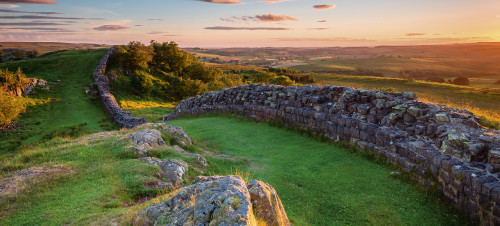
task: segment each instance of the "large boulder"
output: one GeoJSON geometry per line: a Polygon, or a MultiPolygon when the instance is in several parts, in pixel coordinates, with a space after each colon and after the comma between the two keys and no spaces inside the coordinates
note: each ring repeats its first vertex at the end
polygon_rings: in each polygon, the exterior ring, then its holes
{"type": "Polygon", "coordinates": [[[159,146],[164,145],[165,143],[161,136],[161,135],[160,131],[153,129],[144,129],[134,134],[130,134],[129,137],[136,146],[131,149],[136,150],[139,155],[140,156],[144,156],[147,151],[159,146]]]}
{"type": "Polygon", "coordinates": [[[255,216],[259,219],[265,222],[268,226],[275,225],[290,225],[289,221],[285,212],[282,204],[274,188],[270,185],[264,182],[253,180],[247,183],[247,187],[249,191],[255,216]]]}
{"type": "MultiPolygon", "coordinates": [[[[175,196],[162,203],[150,206],[136,215],[133,220],[133,225],[257,225],[258,221],[254,214],[257,211],[253,208],[251,195],[244,180],[239,176],[213,176],[211,177],[197,177],[193,184],[180,190],[175,196]]],[[[271,211],[285,214],[282,219],[287,219],[284,211],[283,210],[275,211],[271,211]]],[[[289,225],[288,221],[282,223],[278,222],[274,225],[289,225]]],[[[260,189],[254,187],[254,191],[260,189]]]]}
{"type": "Polygon", "coordinates": [[[159,166],[162,172],[161,175],[162,179],[167,180],[167,187],[173,186],[177,187],[180,186],[183,180],[183,176],[188,170],[188,164],[183,161],[174,159],[168,160],[163,160],[156,158],[146,157],[144,158],[140,158],[139,160],[151,165],[155,165],[159,166]]]}

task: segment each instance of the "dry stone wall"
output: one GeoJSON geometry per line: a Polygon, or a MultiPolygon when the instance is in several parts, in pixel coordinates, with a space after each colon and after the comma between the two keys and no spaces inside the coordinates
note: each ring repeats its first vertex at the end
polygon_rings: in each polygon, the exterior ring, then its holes
{"type": "Polygon", "coordinates": [[[109,59],[115,47],[111,47],[106,53],[93,73],[94,80],[98,90],[104,107],[108,113],[113,119],[117,123],[124,128],[132,128],[139,125],[146,123],[145,118],[137,117],[132,116],[130,112],[122,109],[118,104],[116,100],[110,91],[109,83],[108,78],[104,75],[109,59]]]}
{"type": "Polygon", "coordinates": [[[289,127],[299,128],[313,134],[320,134],[332,140],[348,142],[355,147],[369,151],[384,158],[410,174],[414,180],[431,189],[437,189],[447,199],[474,221],[487,225],[500,225],[500,131],[485,129],[478,123],[480,119],[467,110],[461,110],[444,106],[418,102],[416,95],[408,92],[394,93],[337,86],[322,86],[284,87],[273,85],[253,85],[225,89],[219,92],[211,92],[185,100],[164,120],[171,120],[181,116],[199,116],[205,114],[237,114],[247,116],[259,121],[277,121],[289,127]]]}

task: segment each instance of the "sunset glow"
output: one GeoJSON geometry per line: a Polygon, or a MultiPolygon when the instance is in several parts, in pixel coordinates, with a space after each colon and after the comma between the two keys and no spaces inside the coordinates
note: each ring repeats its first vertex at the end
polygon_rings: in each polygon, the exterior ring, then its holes
{"type": "Polygon", "coordinates": [[[500,41],[500,0],[486,0],[478,2],[463,0],[420,1],[398,0],[377,1],[347,0],[198,0],[101,1],[91,0],[86,1],[68,0],[0,0],[0,41],[47,41],[122,44],[134,39],[147,43],[151,40],[162,41],[176,41],[184,47],[258,47],[359,46],[433,44],[483,42],[500,41]]]}

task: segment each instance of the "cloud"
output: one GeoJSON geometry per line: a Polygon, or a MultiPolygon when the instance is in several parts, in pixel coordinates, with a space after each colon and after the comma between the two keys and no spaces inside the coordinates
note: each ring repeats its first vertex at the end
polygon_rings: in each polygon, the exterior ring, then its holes
{"type": "Polygon", "coordinates": [[[318,9],[326,9],[335,8],[336,6],[335,4],[327,5],[329,4],[325,4],[321,5],[314,5],[313,8],[318,9]]]}
{"type": "Polygon", "coordinates": [[[0,9],[0,12],[9,13],[23,13],[36,14],[53,15],[58,14],[62,14],[64,13],[56,12],[28,12],[26,11],[14,10],[0,9]]]}
{"type": "Polygon", "coordinates": [[[164,34],[169,32],[154,31],[150,32],[146,34],[164,34]]]}
{"type": "Polygon", "coordinates": [[[15,22],[13,23],[0,23],[0,26],[55,26],[66,25],[70,25],[68,24],[62,23],[44,22],[15,22]]]}
{"type": "Polygon", "coordinates": [[[282,2],[289,1],[291,0],[262,0],[258,2],[263,2],[267,4],[272,4],[282,2]]]}
{"type": "Polygon", "coordinates": [[[180,35],[175,35],[171,34],[173,35],[162,35],[165,36],[171,37],[178,36],[182,36],[180,35]]]}
{"type": "Polygon", "coordinates": [[[160,18],[156,19],[149,19],[147,20],[154,21],[164,21],[164,19],[160,18]]]}
{"type": "Polygon", "coordinates": [[[16,8],[21,7],[19,5],[11,4],[0,4],[0,8],[16,8]]]}
{"type": "Polygon", "coordinates": [[[326,20],[320,20],[316,22],[322,23],[329,22],[326,20]]]}
{"type": "Polygon", "coordinates": [[[269,22],[290,21],[298,21],[298,19],[297,18],[286,15],[262,14],[264,15],[249,16],[245,16],[239,17],[234,16],[229,18],[220,18],[221,21],[237,23],[240,22],[246,22],[250,21],[261,22],[269,22]]]}
{"type": "Polygon", "coordinates": [[[217,26],[213,27],[206,27],[203,29],[212,30],[272,30],[276,31],[281,30],[290,30],[289,28],[277,27],[232,27],[220,26],[217,26]]]}
{"type": "Polygon", "coordinates": [[[50,0],[0,0],[0,4],[57,4],[57,2],[50,0]]]}
{"type": "Polygon", "coordinates": [[[372,42],[377,40],[360,39],[348,38],[272,38],[275,40],[287,42],[372,42]]]}
{"type": "Polygon", "coordinates": [[[136,25],[134,26],[141,27],[145,25],[143,25],[136,25]]]}
{"type": "Polygon", "coordinates": [[[97,27],[93,28],[94,30],[103,31],[115,31],[128,29],[130,27],[126,27],[121,25],[104,25],[97,27]]]}
{"type": "Polygon", "coordinates": [[[407,33],[406,36],[421,36],[426,35],[426,33],[407,33]]]}
{"type": "Polygon", "coordinates": [[[197,0],[200,1],[210,3],[227,4],[245,4],[243,3],[238,0],[197,0]]]}
{"type": "Polygon", "coordinates": [[[306,30],[327,30],[330,28],[309,28],[306,30]]]}
{"type": "Polygon", "coordinates": [[[34,16],[28,15],[25,15],[21,16],[0,16],[0,19],[55,19],[74,20],[82,20],[86,19],[97,20],[104,20],[104,18],[88,18],[70,17],[63,17],[45,16],[38,16],[32,15],[34,16]]]}
{"type": "Polygon", "coordinates": [[[75,32],[74,30],[70,30],[63,28],[56,28],[38,27],[15,27],[11,28],[7,28],[7,30],[34,30],[38,31],[55,32],[75,32]]]}

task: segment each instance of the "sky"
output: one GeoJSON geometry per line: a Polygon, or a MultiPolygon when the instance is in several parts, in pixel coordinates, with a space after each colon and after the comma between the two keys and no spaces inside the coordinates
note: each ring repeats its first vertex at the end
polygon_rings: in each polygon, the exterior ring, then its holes
{"type": "Polygon", "coordinates": [[[500,0],[345,0],[0,0],[0,42],[13,41],[62,42],[112,44],[124,44],[130,41],[140,41],[144,43],[154,40],[159,42],[174,41],[185,47],[219,48],[224,47],[317,47],[350,46],[408,45],[484,42],[500,42],[500,0]]]}

